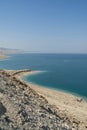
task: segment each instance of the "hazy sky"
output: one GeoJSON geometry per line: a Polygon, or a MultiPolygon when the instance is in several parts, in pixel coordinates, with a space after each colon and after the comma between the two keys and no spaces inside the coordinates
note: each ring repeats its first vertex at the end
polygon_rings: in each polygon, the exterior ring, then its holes
{"type": "Polygon", "coordinates": [[[23,49],[32,52],[36,52],[63,53],[87,53],[87,0],[0,0],[0,46],[3,47],[14,48],[23,49]]]}

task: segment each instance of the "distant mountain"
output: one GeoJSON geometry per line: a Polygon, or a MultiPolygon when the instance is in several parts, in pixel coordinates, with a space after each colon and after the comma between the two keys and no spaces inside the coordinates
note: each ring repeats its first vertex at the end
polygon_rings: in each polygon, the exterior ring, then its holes
{"type": "Polygon", "coordinates": [[[15,54],[24,53],[24,51],[23,50],[15,49],[6,48],[0,47],[0,54],[15,54]]]}

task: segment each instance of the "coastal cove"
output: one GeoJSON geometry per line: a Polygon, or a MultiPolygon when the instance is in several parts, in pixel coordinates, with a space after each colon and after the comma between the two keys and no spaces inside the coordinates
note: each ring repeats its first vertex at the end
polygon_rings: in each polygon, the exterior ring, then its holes
{"type": "MultiPolygon", "coordinates": [[[[71,65],[73,69],[73,66],[75,70],[74,70],[72,71],[81,70],[82,73],[84,69],[84,67],[86,70],[86,54],[85,56],[81,55],[79,60],[79,58],[78,55],[73,57],[77,60],[74,59],[73,61],[82,63],[81,62],[85,63],[85,67],[84,66],[83,64],[80,64],[78,68],[78,66],[76,67],[76,62],[72,66],[71,62],[68,65],[69,62],[64,61],[64,57],[65,55],[57,55],[40,54],[36,56],[35,54],[24,54],[19,55],[11,55],[11,57],[6,60],[0,61],[0,68],[5,70],[1,70],[1,78],[4,74],[6,76],[7,74],[7,78],[11,78],[10,82],[14,82],[14,80],[24,86],[26,86],[36,94],[36,95],[39,94],[39,96],[43,97],[48,103],[52,105],[52,108],[55,108],[56,112],[58,109],[58,116],[61,115],[61,119],[67,120],[68,118],[68,124],[70,124],[70,122],[74,123],[77,128],[76,130],[77,130],[79,126],[79,130],[83,130],[82,129],[86,130],[87,126],[86,122],[87,118],[87,101],[78,96],[72,94],[72,92],[66,91],[63,89],[55,88],[49,84],[48,86],[41,83],[40,85],[38,82],[38,80],[42,82],[41,79],[43,79],[45,83],[51,83],[53,77],[53,81],[57,78],[57,79],[56,82],[58,83],[58,70],[60,70],[62,74],[65,72],[64,77],[67,71],[65,71],[67,65],[67,69],[70,65],[70,68],[66,70],[71,70],[71,74],[72,74],[71,65]],[[62,56],[63,59],[62,60],[58,60],[58,57],[60,57],[62,56]],[[52,61],[50,62],[47,60],[51,60],[50,57],[53,57],[52,61]],[[56,62],[53,62],[54,58],[55,57],[56,62]],[[57,67],[61,68],[59,69],[57,70],[56,68],[57,67]],[[56,71],[56,76],[54,72],[53,74],[53,70],[54,70],[55,73],[56,71]],[[35,79],[38,79],[36,83],[35,80],[35,79]],[[36,62],[36,57],[37,59],[38,62],[36,62]],[[55,64],[56,66],[55,68],[54,64],[55,64]],[[65,68],[64,69],[63,68],[65,65],[65,68]],[[81,61],[81,56],[82,58],[82,60],[81,61]],[[62,72],[62,68],[63,69],[63,72],[62,72]],[[83,56],[84,57],[84,61],[83,58],[83,56]],[[55,63],[53,64],[51,64],[51,63],[55,63]],[[43,62],[40,61],[42,60],[43,62]],[[38,58],[39,56],[39,60],[38,58]],[[52,66],[53,68],[52,70],[52,66]],[[52,77],[50,77],[51,75],[52,77]],[[47,58],[48,57],[50,58],[47,58]],[[46,82],[47,81],[49,82],[46,82]]],[[[83,74],[82,77],[84,78],[86,75],[83,74]]],[[[16,87],[21,89],[18,85],[14,87],[16,87]]],[[[86,90],[82,91],[85,92],[86,92],[86,90]]],[[[3,83],[1,80],[1,84],[3,83]]],[[[73,56],[71,55],[72,56],[68,56],[69,57],[73,56]]],[[[86,81],[86,80],[87,79],[83,80],[86,81]]],[[[55,83],[55,82],[52,83],[56,84],[55,83]]],[[[76,75],[77,77],[77,72],[76,75]]],[[[65,88],[67,91],[66,87],[65,88]]],[[[26,92],[26,87],[25,90],[26,92]]],[[[67,55],[65,56],[67,57],[67,55]]],[[[67,74],[69,74],[68,72],[67,74]]],[[[60,75],[62,76],[64,75],[60,75]]],[[[23,93],[22,94],[23,96],[23,93]]]]}
{"type": "Polygon", "coordinates": [[[31,82],[37,84],[41,86],[45,86],[45,87],[57,90],[59,90],[71,93],[72,94],[78,95],[85,98],[87,97],[87,54],[20,54],[18,55],[11,55],[11,57],[6,60],[0,61],[0,68],[3,69],[10,69],[14,70],[25,69],[29,69],[38,71],[38,69],[41,73],[35,75],[27,76],[25,79],[29,82],[31,82]]]}
{"type": "Polygon", "coordinates": [[[39,81],[35,79],[37,79],[37,76],[39,80],[39,77],[45,73],[47,72],[43,71],[33,71],[32,73],[26,74],[25,75],[21,77],[23,81],[24,81],[32,85],[42,87],[40,88],[45,88],[50,90],[51,88],[51,90],[60,92],[64,93],[75,96],[76,97],[79,99],[85,99],[83,100],[87,101],[87,96],[83,96],[77,93],[70,91],[69,91],[65,89],[63,89],[53,86],[49,85],[51,86],[44,85],[39,82],[37,82],[39,81]]]}

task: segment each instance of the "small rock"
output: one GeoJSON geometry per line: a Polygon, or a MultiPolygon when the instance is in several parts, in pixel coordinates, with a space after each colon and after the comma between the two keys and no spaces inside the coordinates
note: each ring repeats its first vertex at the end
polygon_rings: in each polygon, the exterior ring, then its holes
{"type": "Polygon", "coordinates": [[[77,102],[82,102],[84,100],[81,98],[77,98],[77,100],[76,98],[77,102]]]}
{"type": "Polygon", "coordinates": [[[0,102],[0,117],[2,115],[7,111],[4,105],[0,102]]]}

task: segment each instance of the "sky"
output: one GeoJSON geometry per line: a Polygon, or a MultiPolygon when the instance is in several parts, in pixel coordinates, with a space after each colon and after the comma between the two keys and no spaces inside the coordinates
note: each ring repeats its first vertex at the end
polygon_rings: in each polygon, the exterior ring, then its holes
{"type": "Polygon", "coordinates": [[[48,53],[87,53],[87,0],[0,0],[0,47],[2,47],[20,49],[31,52],[48,53]]]}

